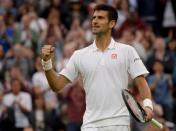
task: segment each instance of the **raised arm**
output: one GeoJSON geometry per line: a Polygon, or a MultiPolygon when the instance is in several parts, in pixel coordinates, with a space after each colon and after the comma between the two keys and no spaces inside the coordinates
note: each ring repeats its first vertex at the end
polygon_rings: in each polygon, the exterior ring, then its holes
{"type": "Polygon", "coordinates": [[[45,74],[49,84],[52,90],[56,92],[60,91],[63,87],[69,83],[71,82],[66,78],[66,77],[62,75],[58,75],[55,71],[52,66],[52,60],[51,60],[53,55],[54,49],[55,48],[50,45],[44,45],[41,50],[42,63],[44,71],[45,71],[45,74]]]}

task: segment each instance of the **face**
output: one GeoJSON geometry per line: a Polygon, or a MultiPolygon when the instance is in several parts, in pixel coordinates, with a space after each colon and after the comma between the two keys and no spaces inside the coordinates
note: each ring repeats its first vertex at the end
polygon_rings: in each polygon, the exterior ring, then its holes
{"type": "Polygon", "coordinates": [[[108,12],[106,11],[95,11],[92,18],[92,30],[93,34],[98,35],[105,34],[103,33],[111,32],[111,30],[115,24],[115,22],[113,21],[109,21],[108,16],[108,12]]]}
{"type": "Polygon", "coordinates": [[[16,80],[14,80],[11,84],[12,91],[14,94],[18,94],[19,93],[21,89],[21,85],[20,81],[16,80]]]}
{"type": "Polygon", "coordinates": [[[42,96],[38,96],[35,100],[34,102],[35,104],[36,109],[43,109],[44,105],[44,100],[42,96]]]}
{"type": "Polygon", "coordinates": [[[158,62],[155,62],[154,67],[153,68],[155,72],[161,72],[159,73],[163,72],[163,67],[162,63],[158,62]]]}

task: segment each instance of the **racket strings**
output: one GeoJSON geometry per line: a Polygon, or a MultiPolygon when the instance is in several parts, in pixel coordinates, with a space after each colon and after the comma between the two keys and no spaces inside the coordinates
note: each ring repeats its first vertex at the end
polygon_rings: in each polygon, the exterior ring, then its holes
{"type": "Polygon", "coordinates": [[[129,94],[126,93],[125,95],[127,100],[127,102],[133,113],[141,122],[145,122],[145,113],[140,107],[139,103],[137,103],[135,99],[129,94]]]}

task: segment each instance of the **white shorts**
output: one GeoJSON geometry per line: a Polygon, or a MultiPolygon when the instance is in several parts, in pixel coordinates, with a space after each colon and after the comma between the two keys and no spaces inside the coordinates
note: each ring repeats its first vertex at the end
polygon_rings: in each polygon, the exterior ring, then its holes
{"type": "Polygon", "coordinates": [[[105,127],[90,128],[86,128],[80,130],[82,131],[130,131],[130,126],[107,126],[105,127]]]}

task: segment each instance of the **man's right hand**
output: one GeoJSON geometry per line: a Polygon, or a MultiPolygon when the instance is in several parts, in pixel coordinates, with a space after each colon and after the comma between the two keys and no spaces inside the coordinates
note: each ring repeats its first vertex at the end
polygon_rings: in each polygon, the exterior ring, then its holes
{"type": "Polygon", "coordinates": [[[44,45],[41,50],[41,56],[44,61],[49,61],[47,60],[51,59],[52,56],[55,48],[51,45],[44,45]]]}

